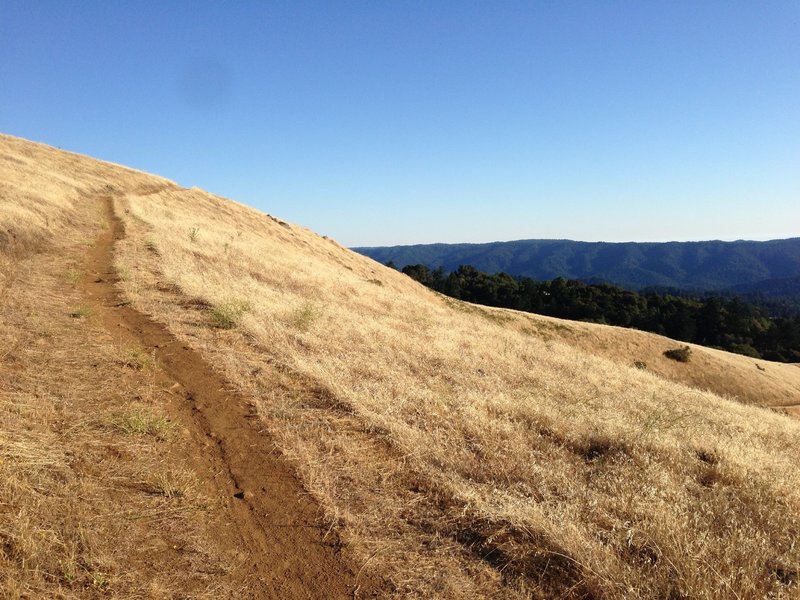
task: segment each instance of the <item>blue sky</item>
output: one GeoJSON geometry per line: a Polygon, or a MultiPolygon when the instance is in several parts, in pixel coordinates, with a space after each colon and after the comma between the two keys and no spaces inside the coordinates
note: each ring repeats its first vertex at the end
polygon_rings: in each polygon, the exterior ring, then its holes
{"type": "Polygon", "coordinates": [[[0,131],[131,166],[230,197],[351,245],[484,241],[532,238],[654,241],[700,239],[765,239],[800,235],[800,2],[569,2],[88,2],[38,2],[6,0],[0,3],[0,131]]]}

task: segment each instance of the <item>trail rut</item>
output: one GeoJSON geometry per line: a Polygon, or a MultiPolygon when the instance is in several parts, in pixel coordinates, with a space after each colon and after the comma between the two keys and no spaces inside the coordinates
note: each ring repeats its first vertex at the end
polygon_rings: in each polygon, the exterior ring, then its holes
{"type": "Polygon", "coordinates": [[[115,214],[111,195],[98,198],[108,219],[108,228],[102,232],[88,253],[86,271],[81,287],[87,301],[114,339],[121,343],[136,343],[155,357],[161,384],[170,387],[179,397],[172,408],[197,442],[198,453],[185,458],[194,471],[205,476],[223,500],[229,526],[218,531],[218,543],[233,545],[246,557],[234,575],[241,580],[246,598],[352,598],[373,595],[377,587],[374,581],[363,579],[348,561],[334,537],[326,536],[317,523],[318,508],[294,474],[289,463],[279,454],[248,403],[194,350],[181,342],[164,326],[126,304],[114,284],[116,279],[113,263],[114,242],[125,235],[123,223],[115,214]]]}

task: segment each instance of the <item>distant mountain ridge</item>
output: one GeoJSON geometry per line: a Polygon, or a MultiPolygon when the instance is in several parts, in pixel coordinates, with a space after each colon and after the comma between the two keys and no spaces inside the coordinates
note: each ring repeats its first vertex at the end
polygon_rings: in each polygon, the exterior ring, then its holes
{"type": "Polygon", "coordinates": [[[483,272],[502,272],[544,280],[560,277],[585,281],[605,281],[635,290],[650,287],[670,287],[699,291],[720,291],[737,286],[746,286],[749,292],[758,291],[760,282],[769,287],[775,283],[769,280],[789,280],[800,276],[800,237],[762,241],[639,242],[610,243],[563,240],[525,240],[476,244],[431,244],[383,247],[357,247],[352,249],[381,263],[392,261],[400,268],[410,264],[423,264],[431,268],[443,267],[447,272],[456,269],[459,265],[468,264],[483,272]]]}

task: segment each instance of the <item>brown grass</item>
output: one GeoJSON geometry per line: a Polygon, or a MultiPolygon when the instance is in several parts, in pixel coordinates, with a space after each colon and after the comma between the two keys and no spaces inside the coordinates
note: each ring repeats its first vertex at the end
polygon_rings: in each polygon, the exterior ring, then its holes
{"type": "MultiPolygon", "coordinates": [[[[593,354],[604,357],[618,364],[632,364],[635,360],[645,363],[649,371],[666,379],[704,390],[748,404],[763,406],[780,407],[795,405],[800,397],[800,365],[767,362],[740,355],[691,344],[691,361],[687,363],[676,362],[664,356],[664,352],[677,347],[678,342],[652,333],[597,324],[572,322],[567,329],[562,330],[556,338],[574,347],[593,354]]],[[[559,320],[535,316],[536,321],[555,322],[559,320]]]]}
{"type": "Polygon", "coordinates": [[[142,197],[129,195],[117,207],[127,217],[128,235],[119,266],[137,275],[142,286],[126,289],[136,305],[154,313],[210,356],[213,363],[260,402],[260,408],[334,525],[374,569],[390,578],[398,595],[428,597],[527,596],[740,598],[791,592],[777,572],[798,569],[797,512],[800,505],[793,465],[800,452],[797,422],[599,358],[563,343],[575,326],[508,312],[453,305],[397,274],[296,226],[288,226],[226,200],[192,189],[142,197]],[[205,311],[165,299],[154,285],[158,279],[175,283],[184,295],[214,306],[235,301],[249,304],[236,330],[222,334],[203,326],[205,311]],[[195,242],[169,233],[193,227],[204,232],[195,242]],[[712,467],[697,458],[697,452],[715,452],[722,458],[712,467]],[[158,254],[143,252],[142,240],[159,239],[158,254]]]}
{"type": "Polygon", "coordinates": [[[645,334],[475,307],[445,300],[400,275],[303,229],[198,190],[171,189],[142,195],[134,186],[120,188],[116,207],[128,234],[119,248],[118,267],[125,276],[121,285],[134,305],[155,315],[253,399],[266,424],[324,509],[326,520],[360,556],[364,569],[387,577],[393,596],[428,598],[730,598],[789,597],[797,595],[800,494],[796,466],[800,457],[800,424],[796,420],[676,382],[681,377],[698,377],[698,386],[724,379],[714,369],[731,374],[743,400],[754,403],[753,389],[790,397],[798,368],[759,361],[766,371],[754,369],[752,360],[694,347],[691,364],[677,364],[660,355],[676,342],[645,334]],[[246,306],[232,328],[212,326],[214,306],[246,306]],[[635,359],[647,363],[646,371],[630,366],[635,359]]]}
{"type": "Polygon", "coordinates": [[[4,136],[0,140],[0,230],[15,232],[0,252],[0,350],[0,598],[202,598],[237,597],[239,590],[220,578],[235,566],[235,558],[221,554],[206,531],[208,522],[218,519],[204,487],[198,485],[179,460],[189,449],[167,412],[172,397],[154,378],[140,349],[118,347],[89,312],[72,318],[84,301],[75,286],[85,274],[81,269],[87,239],[92,239],[102,216],[98,206],[79,201],[79,194],[110,182],[130,184],[128,171],[50,151],[4,136]]]}

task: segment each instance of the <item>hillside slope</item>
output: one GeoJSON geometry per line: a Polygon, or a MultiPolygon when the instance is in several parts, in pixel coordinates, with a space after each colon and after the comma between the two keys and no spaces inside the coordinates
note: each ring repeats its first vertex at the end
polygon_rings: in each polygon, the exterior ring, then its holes
{"type": "Polygon", "coordinates": [[[651,243],[625,243],[581,242],[566,240],[526,240],[480,244],[435,244],[404,246],[354,248],[358,252],[384,264],[391,260],[400,268],[410,264],[424,264],[431,268],[443,267],[447,271],[455,270],[458,266],[468,264],[482,271],[492,273],[501,272],[543,280],[550,280],[559,277],[588,281],[601,280],[636,290],[652,286],[707,291],[720,290],[742,284],[751,284],[770,279],[800,276],[800,238],[762,242],[748,241],[723,242],[719,241],[651,243]]]}
{"type": "MultiPolygon", "coordinates": [[[[102,220],[106,201],[125,228],[113,247],[119,289],[139,314],[149,314],[224,379],[242,401],[252,403],[257,419],[232,420],[220,435],[232,437],[250,421],[277,446],[319,504],[325,528],[355,559],[354,596],[369,588],[368,581],[384,581],[381,596],[434,598],[739,598],[796,596],[800,567],[800,488],[796,467],[800,454],[800,422],[754,404],[788,405],[796,400],[798,367],[748,359],[699,348],[686,366],[668,363],[659,353],[675,342],[638,332],[574,323],[460,303],[436,295],[402,275],[304,229],[208,193],[154,180],[149,185],[113,180],[110,188],[82,187],[73,201],[91,205],[102,220]],[[738,401],[685,385],[683,381],[736,396],[738,401]],[[648,362],[646,371],[630,366],[633,359],[648,362]]],[[[59,164],[79,181],[100,163],[5,136],[1,153],[8,163],[59,164]]],[[[30,198],[44,206],[59,173],[31,168],[24,175],[30,198]]],[[[276,487],[242,490],[255,512],[265,495],[279,494],[276,487]]],[[[195,409],[224,413],[226,402],[219,398],[195,403],[195,409]]],[[[15,218],[30,223],[42,238],[43,220],[32,214],[15,218]]],[[[245,455],[251,468],[264,458],[257,451],[245,455]]]]}
{"type": "Polygon", "coordinates": [[[112,193],[179,188],[166,180],[4,136],[0,138],[0,598],[300,598],[317,597],[352,598],[355,589],[369,596],[378,586],[367,576],[358,577],[328,531],[320,529],[317,504],[310,500],[285,459],[274,454],[274,442],[253,419],[252,403],[241,397],[193,351],[180,343],[161,325],[134,309],[120,297],[112,264],[114,239],[122,235],[121,223],[109,212],[112,193]],[[255,498],[254,492],[268,488],[272,495],[255,498]]]}

